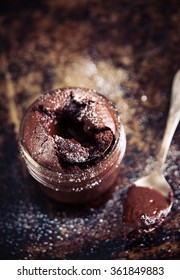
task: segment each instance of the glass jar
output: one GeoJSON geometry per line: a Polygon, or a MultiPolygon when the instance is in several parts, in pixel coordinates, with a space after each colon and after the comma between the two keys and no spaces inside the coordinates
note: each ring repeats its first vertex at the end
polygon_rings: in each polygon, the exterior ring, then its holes
{"type": "Polygon", "coordinates": [[[104,193],[111,187],[112,187],[120,171],[120,164],[124,154],[126,146],[126,139],[123,125],[121,124],[119,113],[112,103],[105,98],[101,96],[101,98],[105,99],[109,110],[113,118],[115,126],[115,140],[109,152],[100,160],[95,164],[87,168],[77,172],[62,172],[54,170],[37,162],[32,156],[28,150],[24,138],[24,130],[26,126],[27,116],[34,106],[38,103],[40,99],[38,99],[30,106],[21,122],[19,137],[19,144],[21,153],[29,172],[40,184],[41,189],[49,196],[62,202],[73,203],[83,203],[97,198],[104,193]]]}

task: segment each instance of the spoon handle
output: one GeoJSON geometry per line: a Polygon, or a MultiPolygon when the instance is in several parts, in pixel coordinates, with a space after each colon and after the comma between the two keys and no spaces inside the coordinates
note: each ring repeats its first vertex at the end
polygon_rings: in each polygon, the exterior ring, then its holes
{"type": "Polygon", "coordinates": [[[176,74],[173,81],[171,97],[171,102],[165,131],[160,148],[157,158],[157,162],[156,169],[162,171],[163,165],[165,162],[168,152],[172,139],[178,124],[180,120],[180,69],[176,74]]]}

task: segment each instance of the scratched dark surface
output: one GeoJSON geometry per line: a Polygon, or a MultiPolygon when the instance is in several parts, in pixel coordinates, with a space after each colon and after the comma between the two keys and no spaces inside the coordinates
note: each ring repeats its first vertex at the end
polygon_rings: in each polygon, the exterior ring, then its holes
{"type": "Polygon", "coordinates": [[[0,259],[178,259],[180,235],[179,229],[180,221],[179,206],[180,190],[179,174],[180,158],[179,144],[180,140],[180,129],[176,130],[164,169],[164,173],[174,192],[174,204],[171,212],[163,224],[151,233],[134,234],[125,240],[122,233],[122,199],[125,191],[135,179],[147,173],[153,167],[153,158],[164,131],[169,105],[172,79],[179,66],[180,58],[180,8],[179,1],[116,1],[90,0],[46,1],[6,1],[0,5],[0,259]],[[74,206],[61,204],[47,198],[40,190],[37,183],[29,175],[20,158],[18,147],[17,138],[20,121],[27,107],[41,94],[49,90],[64,86],[79,86],[97,89],[114,102],[120,110],[127,134],[127,148],[118,179],[112,191],[96,201],[80,206],[74,206]]]}

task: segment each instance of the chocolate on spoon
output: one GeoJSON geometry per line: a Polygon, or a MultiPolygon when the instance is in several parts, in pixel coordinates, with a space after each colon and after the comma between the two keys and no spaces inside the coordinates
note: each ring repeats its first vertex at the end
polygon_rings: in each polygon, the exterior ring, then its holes
{"type": "Polygon", "coordinates": [[[140,232],[143,231],[150,231],[162,223],[170,211],[173,203],[173,193],[171,187],[164,177],[163,172],[163,166],[165,162],[172,138],[174,134],[180,119],[180,69],[176,74],[173,82],[170,109],[166,127],[164,135],[157,158],[156,165],[155,169],[148,175],[139,179],[128,189],[124,202],[124,212],[123,216],[125,227],[126,234],[135,230],[140,232]]]}

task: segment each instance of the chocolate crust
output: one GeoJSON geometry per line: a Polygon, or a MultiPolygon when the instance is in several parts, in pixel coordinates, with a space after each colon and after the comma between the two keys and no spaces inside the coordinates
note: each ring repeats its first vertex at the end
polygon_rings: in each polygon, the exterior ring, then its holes
{"type": "Polygon", "coordinates": [[[37,100],[31,107],[27,113],[24,122],[24,136],[23,143],[32,158],[41,165],[54,171],[65,172],[76,172],[94,165],[105,157],[110,150],[111,150],[117,136],[116,135],[117,124],[112,112],[112,108],[110,104],[103,96],[99,95],[96,91],[92,90],[77,88],[62,88],[46,94],[37,100]]]}

